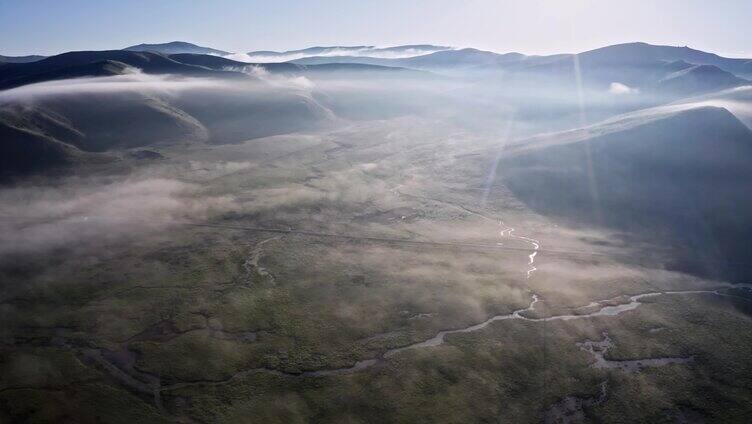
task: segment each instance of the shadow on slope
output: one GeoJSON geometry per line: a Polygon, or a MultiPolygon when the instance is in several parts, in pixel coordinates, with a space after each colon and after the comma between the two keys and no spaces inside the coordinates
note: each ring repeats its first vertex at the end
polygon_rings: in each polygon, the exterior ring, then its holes
{"type": "Polygon", "coordinates": [[[83,135],[74,128],[62,117],[53,113],[32,108],[5,108],[0,110],[0,145],[0,182],[16,176],[36,172],[53,171],[62,166],[76,164],[109,161],[108,157],[85,152],[61,140],[70,141],[80,139],[83,135]]]}
{"type": "Polygon", "coordinates": [[[749,243],[752,233],[752,197],[749,192],[752,185],[752,131],[724,108],[702,107],[665,114],[659,117],[636,114],[633,118],[592,128],[551,135],[531,140],[503,159],[499,169],[506,183],[515,194],[533,208],[545,214],[555,215],[577,222],[613,227],[650,238],[658,244],[668,243],[681,252],[674,266],[711,276],[735,279],[752,277],[752,248],[749,243]]]}
{"type": "Polygon", "coordinates": [[[161,144],[204,142],[221,143],[238,142],[260,137],[310,129],[333,118],[332,113],[311,97],[308,88],[296,86],[283,78],[268,81],[246,76],[244,81],[209,78],[180,78],[133,73],[100,78],[84,78],[32,84],[0,92],[0,123],[4,128],[1,144],[9,163],[30,164],[36,151],[40,156],[33,166],[4,167],[3,174],[21,174],[79,162],[65,159],[72,152],[102,152],[161,144]],[[33,143],[47,146],[46,150],[31,148],[33,143]]]}

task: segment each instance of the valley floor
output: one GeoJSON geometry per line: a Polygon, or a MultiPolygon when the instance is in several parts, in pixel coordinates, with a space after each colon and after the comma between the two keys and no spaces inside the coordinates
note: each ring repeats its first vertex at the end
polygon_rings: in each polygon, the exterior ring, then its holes
{"type": "Polygon", "coordinates": [[[161,148],[164,159],[124,159],[113,179],[100,169],[91,176],[102,188],[71,200],[64,193],[79,193],[76,177],[55,183],[62,197],[39,205],[60,215],[13,216],[18,237],[1,265],[0,422],[247,422],[251,423],[338,422],[342,423],[421,422],[745,422],[752,413],[752,331],[752,291],[750,287],[703,279],[665,268],[666,246],[596,227],[575,226],[531,212],[496,178],[494,158],[479,158],[479,152],[503,144],[499,137],[481,138],[444,123],[420,118],[404,118],[353,124],[330,131],[269,137],[232,145],[161,148]]]}

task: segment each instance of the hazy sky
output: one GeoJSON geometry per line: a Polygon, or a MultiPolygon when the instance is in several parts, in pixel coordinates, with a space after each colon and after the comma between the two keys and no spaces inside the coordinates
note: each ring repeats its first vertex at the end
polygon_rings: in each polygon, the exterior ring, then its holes
{"type": "Polygon", "coordinates": [[[71,50],[115,49],[138,43],[182,40],[235,52],[266,49],[283,50],[318,45],[390,45],[414,43],[428,43],[478,48],[500,52],[518,51],[524,53],[578,52],[614,43],[633,41],[689,46],[728,55],[752,57],[752,0],[633,0],[629,1],[585,0],[533,0],[515,1],[493,0],[381,0],[377,1],[361,0],[248,0],[199,1],[179,0],[0,0],[0,54],[15,55],[38,53],[48,55],[71,50]]]}

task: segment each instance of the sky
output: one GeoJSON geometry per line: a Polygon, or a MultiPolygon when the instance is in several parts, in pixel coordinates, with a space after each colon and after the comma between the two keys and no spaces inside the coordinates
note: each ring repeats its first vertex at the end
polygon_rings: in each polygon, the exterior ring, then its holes
{"type": "Polygon", "coordinates": [[[133,44],[165,42],[179,40],[233,52],[295,49],[318,45],[391,45],[424,43],[476,48],[503,53],[514,51],[529,54],[574,53],[622,42],[641,41],[657,44],[688,46],[729,56],[752,58],[752,0],[630,0],[532,0],[516,1],[494,0],[297,0],[225,0],[203,1],[177,0],[0,0],[0,55],[51,54],[74,50],[98,50],[122,48],[133,44]]]}

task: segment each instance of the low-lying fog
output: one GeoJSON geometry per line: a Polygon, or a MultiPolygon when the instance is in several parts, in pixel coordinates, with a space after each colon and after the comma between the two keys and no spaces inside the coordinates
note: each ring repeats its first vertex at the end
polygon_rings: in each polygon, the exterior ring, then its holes
{"type": "MultiPolygon", "coordinates": [[[[749,86],[667,104],[672,97],[636,88],[619,81],[585,84],[576,78],[555,80],[556,84],[508,74],[492,75],[482,72],[448,76],[439,72],[344,68],[330,73],[301,68],[296,71],[274,72],[256,65],[239,69],[245,76],[229,78],[146,75],[135,68],[123,75],[51,81],[0,91],[0,110],[38,108],[39,115],[24,115],[40,132],[52,134],[48,122],[53,121],[61,139],[83,150],[113,156],[118,172],[110,175],[107,166],[76,176],[76,169],[50,183],[40,176],[26,183],[0,188],[1,255],[58,248],[100,238],[136,237],[183,219],[205,221],[239,209],[231,185],[220,189],[207,182],[264,164],[258,157],[243,157],[248,151],[228,160],[213,163],[210,151],[225,143],[264,144],[264,137],[285,134],[302,139],[314,135],[330,145],[322,152],[311,146],[311,156],[323,154],[323,160],[344,161],[339,169],[316,169],[316,161],[300,164],[322,174],[308,183],[260,187],[253,195],[255,204],[271,210],[295,208],[299,199],[318,202],[364,203],[390,194],[391,188],[407,183],[420,169],[443,166],[443,182],[422,191],[442,192],[441,185],[451,181],[458,187],[476,173],[486,186],[475,187],[479,204],[495,205],[484,197],[498,195],[489,187],[505,185],[506,171],[516,159],[506,159],[504,146],[526,144],[529,137],[545,133],[559,144],[572,134],[555,132],[593,125],[586,139],[599,133],[601,120],[622,116],[637,127],[670,113],[706,106],[724,107],[748,126],[752,115],[749,86]],[[417,122],[428,127],[439,121],[461,142],[437,144],[435,131],[416,132],[410,126],[417,122]],[[154,149],[170,157],[169,164],[142,163],[128,156],[133,149],[154,149]],[[369,165],[379,169],[366,179],[357,178],[369,165]],[[191,151],[180,165],[180,145],[191,151]],[[360,132],[364,122],[378,130],[360,132]],[[353,127],[352,141],[341,133],[353,127]],[[385,139],[399,148],[384,149],[385,139]],[[427,148],[423,154],[411,154],[411,150],[427,148]],[[385,169],[383,163],[399,164],[385,169]]],[[[548,216],[599,229],[607,220],[596,222],[559,214],[544,205],[526,203],[531,193],[543,193],[532,177],[528,182],[517,179],[511,187],[522,204],[548,216]]],[[[644,219],[637,209],[619,219],[644,219]]],[[[264,184],[257,181],[233,181],[229,184],[264,184]]],[[[566,194],[570,187],[546,187],[566,194]]],[[[580,169],[580,162],[561,166],[580,169]]],[[[677,186],[669,180],[666,191],[677,186]]],[[[297,155],[297,160],[309,160],[305,155],[297,155]]],[[[666,197],[683,195],[667,191],[666,197]]],[[[619,225],[620,229],[639,226],[619,225]]]]}
{"type": "Polygon", "coordinates": [[[123,239],[142,237],[165,228],[191,220],[202,222],[218,214],[233,210],[235,206],[232,196],[205,194],[199,186],[174,179],[135,174],[113,177],[70,177],[50,185],[24,185],[0,190],[0,258],[7,255],[44,253],[63,248],[67,250],[85,250],[90,247],[123,239]]]}

